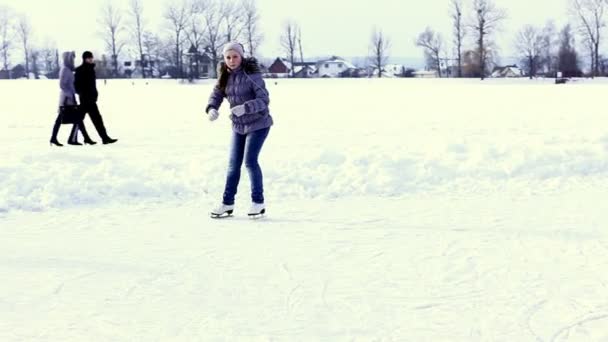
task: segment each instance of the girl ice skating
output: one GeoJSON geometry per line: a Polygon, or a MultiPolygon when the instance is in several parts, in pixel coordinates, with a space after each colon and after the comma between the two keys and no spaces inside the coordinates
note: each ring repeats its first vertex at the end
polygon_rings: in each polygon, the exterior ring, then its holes
{"type": "Polygon", "coordinates": [[[224,61],[220,64],[218,72],[218,81],[210,96],[206,110],[209,120],[214,121],[219,117],[219,109],[224,99],[229,100],[233,132],[232,137],[228,169],[225,188],[222,203],[211,211],[211,218],[217,218],[226,217],[232,215],[234,209],[235,197],[241,174],[241,167],[244,160],[251,182],[251,206],[247,215],[254,217],[264,214],[266,210],[264,200],[263,177],[261,168],[258,162],[258,156],[274,121],[269,112],[269,94],[266,88],[256,60],[252,58],[244,58],[244,49],[240,43],[233,42],[225,45],[223,52],[224,61]]]}

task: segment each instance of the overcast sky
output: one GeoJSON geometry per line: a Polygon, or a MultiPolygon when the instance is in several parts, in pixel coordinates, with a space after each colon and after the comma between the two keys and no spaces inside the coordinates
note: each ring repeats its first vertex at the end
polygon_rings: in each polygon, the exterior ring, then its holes
{"type": "MultiPolygon", "coordinates": [[[[451,38],[450,20],[448,16],[449,0],[258,0],[258,6],[261,16],[260,24],[265,37],[259,52],[266,58],[280,55],[279,40],[283,23],[290,18],[298,22],[302,28],[303,42],[306,56],[336,55],[345,56],[365,56],[368,52],[369,38],[373,27],[378,26],[390,37],[392,44],[390,55],[404,57],[421,57],[423,52],[412,44],[416,36],[428,26],[443,33],[445,38],[451,38]]],[[[103,42],[97,33],[100,29],[97,19],[104,0],[0,0],[0,4],[5,4],[18,11],[28,13],[38,40],[47,37],[55,41],[61,50],[75,50],[80,53],[83,49],[103,50],[103,42]]],[[[503,56],[512,55],[515,34],[525,24],[543,25],[552,18],[559,27],[568,21],[567,10],[567,0],[494,0],[497,5],[507,10],[509,18],[504,22],[502,31],[496,36],[503,56]]],[[[163,32],[162,9],[167,0],[143,0],[144,12],[150,28],[157,32],[163,32]]],[[[127,0],[114,0],[115,4],[126,7],[127,0]]],[[[473,0],[465,0],[465,7],[473,0]]]]}

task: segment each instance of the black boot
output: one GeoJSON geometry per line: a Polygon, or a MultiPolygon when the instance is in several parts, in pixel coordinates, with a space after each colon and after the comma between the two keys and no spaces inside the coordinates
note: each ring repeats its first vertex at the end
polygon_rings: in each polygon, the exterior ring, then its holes
{"type": "Polygon", "coordinates": [[[118,141],[118,139],[115,139],[108,137],[102,141],[104,145],[108,144],[112,144],[118,141]]]}
{"type": "Polygon", "coordinates": [[[64,145],[60,143],[57,139],[58,138],[51,138],[50,143],[50,145],[53,145],[61,147],[64,146],[64,145]]]}
{"type": "Polygon", "coordinates": [[[84,138],[84,144],[87,145],[94,145],[98,142],[93,141],[90,137],[88,133],[84,124],[84,122],[80,122],[78,125],[78,129],[82,134],[84,138]]]}
{"type": "Polygon", "coordinates": [[[64,145],[58,142],[57,137],[61,124],[61,114],[59,114],[55,122],[52,132],[52,136],[49,142],[50,142],[50,145],[62,146],[64,145]]]}

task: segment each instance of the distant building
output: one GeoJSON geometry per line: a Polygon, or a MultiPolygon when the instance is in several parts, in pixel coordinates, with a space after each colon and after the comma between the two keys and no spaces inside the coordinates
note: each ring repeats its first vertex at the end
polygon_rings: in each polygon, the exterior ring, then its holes
{"type": "Polygon", "coordinates": [[[0,73],[0,79],[17,79],[26,77],[26,74],[24,66],[20,64],[17,65],[9,70],[1,70],[0,73]]]}
{"type": "Polygon", "coordinates": [[[196,49],[192,44],[186,55],[186,68],[185,72],[192,78],[210,78],[215,77],[216,72],[211,53],[210,53],[209,49],[205,49],[205,50],[201,52],[196,49]]]}
{"type": "Polygon", "coordinates": [[[406,67],[400,64],[390,64],[384,66],[384,71],[388,77],[403,77],[405,73],[406,67]]]}
{"type": "Polygon", "coordinates": [[[438,72],[435,70],[428,70],[430,71],[424,70],[418,70],[420,71],[415,71],[412,73],[413,77],[418,78],[437,78],[438,76],[438,72]]]}
{"type": "Polygon", "coordinates": [[[331,58],[317,62],[317,75],[322,78],[333,77],[340,77],[346,70],[351,69],[356,69],[356,67],[351,63],[341,58],[336,56],[332,56],[331,58]]]}
{"type": "Polygon", "coordinates": [[[371,72],[366,69],[362,68],[350,68],[348,69],[347,69],[339,75],[339,77],[346,78],[358,78],[369,77],[371,73],[371,72]]]}
{"type": "Polygon", "coordinates": [[[512,65],[508,66],[500,67],[495,67],[492,72],[491,77],[496,78],[512,78],[521,77],[524,75],[521,69],[516,66],[518,65],[512,65]]]}
{"type": "Polygon", "coordinates": [[[151,58],[147,55],[144,55],[144,60],[139,59],[135,58],[128,60],[124,60],[122,63],[122,70],[125,77],[130,78],[142,78],[142,62],[143,64],[145,73],[147,78],[159,77],[159,70],[158,72],[159,61],[151,58]]]}
{"type": "MultiPolygon", "coordinates": [[[[383,78],[387,78],[404,77],[406,68],[402,65],[398,64],[388,64],[383,66],[382,71],[382,76],[383,78]]],[[[378,77],[379,73],[378,68],[372,68],[371,72],[371,76],[374,77],[378,77]]]]}
{"type": "Polygon", "coordinates": [[[282,58],[278,57],[280,58],[276,58],[274,62],[269,66],[268,71],[268,75],[271,77],[278,77],[280,78],[284,77],[288,77],[292,69],[291,63],[282,58]]]}
{"type": "Polygon", "coordinates": [[[294,63],[294,77],[297,78],[308,78],[315,77],[317,71],[315,62],[296,62],[298,63],[294,63]]]}

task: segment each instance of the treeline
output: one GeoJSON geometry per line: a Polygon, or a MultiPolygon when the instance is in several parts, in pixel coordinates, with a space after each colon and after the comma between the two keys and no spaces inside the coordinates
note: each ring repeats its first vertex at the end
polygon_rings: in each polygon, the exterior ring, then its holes
{"type": "MultiPolygon", "coordinates": [[[[588,58],[588,76],[599,76],[608,74],[608,61],[601,53],[601,39],[606,23],[605,13],[608,8],[608,0],[569,0],[568,7],[570,23],[558,29],[552,21],[543,26],[527,25],[519,30],[514,38],[514,45],[520,64],[530,78],[537,76],[556,76],[559,72],[565,77],[582,76],[583,55],[588,58]]],[[[430,27],[416,37],[415,44],[423,49],[425,57],[427,69],[437,71],[440,76],[465,77],[485,77],[489,75],[499,59],[499,49],[495,42],[495,34],[508,18],[507,9],[500,8],[491,0],[472,0],[468,2],[461,0],[450,0],[449,16],[453,30],[451,39],[447,40],[430,27]]]]}

